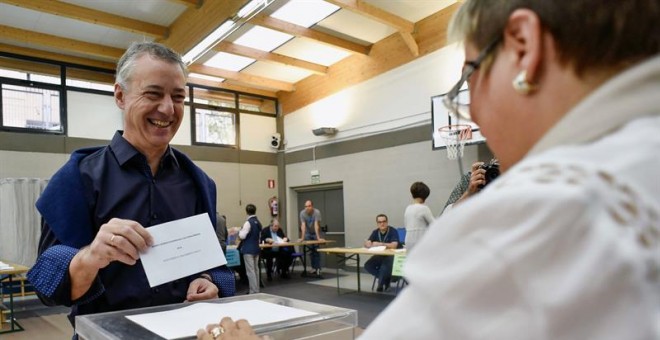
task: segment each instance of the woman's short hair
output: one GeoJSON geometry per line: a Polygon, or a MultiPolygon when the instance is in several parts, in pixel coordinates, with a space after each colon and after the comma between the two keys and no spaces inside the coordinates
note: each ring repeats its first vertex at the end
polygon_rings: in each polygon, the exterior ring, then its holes
{"type": "Polygon", "coordinates": [[[484,48],[502,34],[508,19],[514,10],[523,8],[530,9],[538,15],[542,24],[553,36],[561,62],[572,65],[578,77],[588,70],[602,70],[624,68],[660,52],[660,2],[655,0],[499,0],[466,0],[452,19],[449,29],[449,35],[452,40],[464,40],[473,44],[480,50],[484,48]]]}
{"type": "Polygon", "coordinates": [[[413,198],[420,198],[424,200],[425,201],[428,197],[430,194],[430,190],[428,186],[425,183],[421,182],[415,182],[411,185],[410,190],[411,193],[413,198]]]}

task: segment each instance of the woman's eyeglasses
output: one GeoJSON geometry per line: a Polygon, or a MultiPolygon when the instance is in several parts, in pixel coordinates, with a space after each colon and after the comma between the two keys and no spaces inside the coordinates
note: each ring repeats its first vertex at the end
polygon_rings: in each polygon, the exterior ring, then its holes
{"type": "Polygon", "coordinates": [[[495,48],[501,41],[501,37],[494,40],[485,48],[481,51],[475,60],[465,61],[461,77],[459,80],[446,95],[443,100],[444,106],[453,113],[469,119],[469,95],[466,91],[461,89],[465,83],[474,72],[479,69],[484,60],[493,52],[495,48]]]}

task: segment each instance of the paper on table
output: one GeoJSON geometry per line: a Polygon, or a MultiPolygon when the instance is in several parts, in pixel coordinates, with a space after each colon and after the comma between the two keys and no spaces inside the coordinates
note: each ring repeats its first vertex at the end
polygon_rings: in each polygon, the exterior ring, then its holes
{"type": "Polygon", "coordinates": [[[386,246],[374,246],[376,247],[371,247],[367,249],[370,251],[384,251],[386,248],[386,246]]]}
{"type": "Polygon", "coordinates": [[[154,244],[144,253],[140,256],[147,278],[151,287],[155,286],[226,264],[227,262],[207,213],[197,215],[153,226],[147,229],[153,238],[154,244]]]}
{"type": "Polygon", "coordinates": [[[316,313],[259,300],[247,300],[220,304],[212,303],[200,303],[170,311],[125,316],[129,319],[156,334],[167,339],[175,339],[185,337],[195,336],[198,329],[203,328],[208,324],[217,323],[226,315],[234,320],[245,319],[252,325],[256,325],[277,322],[305,316],[315,315],[316,313]]]}

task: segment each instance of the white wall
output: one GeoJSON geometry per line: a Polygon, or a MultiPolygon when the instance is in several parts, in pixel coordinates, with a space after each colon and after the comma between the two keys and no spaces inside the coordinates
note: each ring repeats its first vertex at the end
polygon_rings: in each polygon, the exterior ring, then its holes
{"type": "Polygon", "coordinates": [[[73,137],[96,139],[111,139],[117,129],[121,129],[123,125],[121,110],[116,105],[113,96],[79,92],[73,91],[67,91],[67,103],[68,107],[67,114],[67,132],[68,136],[73,137]]]}
{"type": "Polygon", "coordinates": [[[220,213],[227,216],[227,227],[241,226],[246,219],[245,206],[250,203],[254,204],[257,208],[257,215],[261,222],[265,225],[269,222],[270,216],[267,209],[267,199],[277,194],[277,189],[268,189],[267,184],[268,179],[277,179],[277,166],[230,163],[211,162],[195,161],[215,182],[217,187],[217,208],[220,213]]]}
{"type": "Polygon", "coordinates": [[[431,97],[447,92],[459,78],[464,57],[462,48],[455,45],[450,45],[410,63],[397,68],[377,77],[351,87],[311,104],[284,117],[284,131],[287,142],[286,151],[292,151],[308,148],[315,144],[335,141],[372,133],[431,122],[431,97]],[[336,127],[340,131],[332,138],[314,136],[310,130],[323,126],[336,127]]]}
{"type": "Polygon", "coordinates": [[[0,178],[19,178],[23,177],[30,178],[50,178],[68,159],[70,155],[64,154],[43,153],[31,152],[21,152],[0,150],[0,178]]]}
{"type": "MultiPolygon", "coordinates": [[[[451,45],[419,59],[309,105],[284,117],[284,129],[287,142],[286,153],[311,148],[315,146],[403,128],[431,123],[431,97],[447,92],[459,78],[463,59],[462,47],[451,45]],[[339,133],[333,137],[316,137],[310,131],[321,126],[338,127],[339,133]]],[[[363,241],[375,227],[375,216],[379,213],[388,214],[392,226],[403,226],[403,211],[412,200],[409,190],[411,184],[416,181],[423,181],[431,188],[431,194],[427,202],[434,215],[439,215],[450,193],[460,178],[457,161],[449,161],[444,150],[432,151],[430,132],[427,141],[383,149],[286,165],[287,195],[287,216],[289,221],[297,221],[297,194],[291,187],[310,185],[310,170],[320,170],[321,183],[343,182],[346,241],[347,246],[361,246],[363,241]]],[[[465,170],[477,159],[477,146],[466,146],[463,163],[465,170]]],[[[296,232],[290,226],[288,233],[296,232]]]]}
{"type": "Polygon", "coordinates": [[[276,118],[244,113],[240,115],[240,143],[241,149],[245,150],[267,152],[276,152],[276,150],[270,147],[271,135],[276,132],[276,118]]]}
{"type": "MultiPolygon", "coordinates": [[[[460,178],[457,162],[448,160],[444,151],[432,151],[430,141],[383,149],[299,163],[288,165],[286,170],[287,192],[287,216],[289,223],[288,234],[297,235],[293,221],[298,221],[297,200],[296,192],[291,187],[311,185],[310,170],[319,170],[321,183],[342,182],[344,197],[344,213],[346,237],[346,245],[359,247],[372,230],[376,228],[375,216],[380,213],[385,213],[389,218],[390,226],[403,226],[403,214],[406,206],[413,201],[409,189],[411,184],[416,181],[421,181],[428,185],[431,190],[427,203],[435,217],[439,215],[450,193],[460,178]]],[[[463,161],[465,169],[477,159],[477,146],[466,146],[463,161]]]]}

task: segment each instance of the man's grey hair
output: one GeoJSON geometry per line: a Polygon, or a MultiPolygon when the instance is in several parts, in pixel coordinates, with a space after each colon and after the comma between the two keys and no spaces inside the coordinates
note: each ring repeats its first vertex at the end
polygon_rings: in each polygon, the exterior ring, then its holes
{"type": "Polygon", "coordinates": [[[142,55],[147,54],[153,58],[174,64],[178,64],[182,70],[186,78],[187,76],[187,69],[179,54],[166,46],[155,42],[133,42],[126,51],[117,63],[116,76],[116,83],[120,85],[123,89],[126,89],[131,77],[136,60],[142,55]]]}

